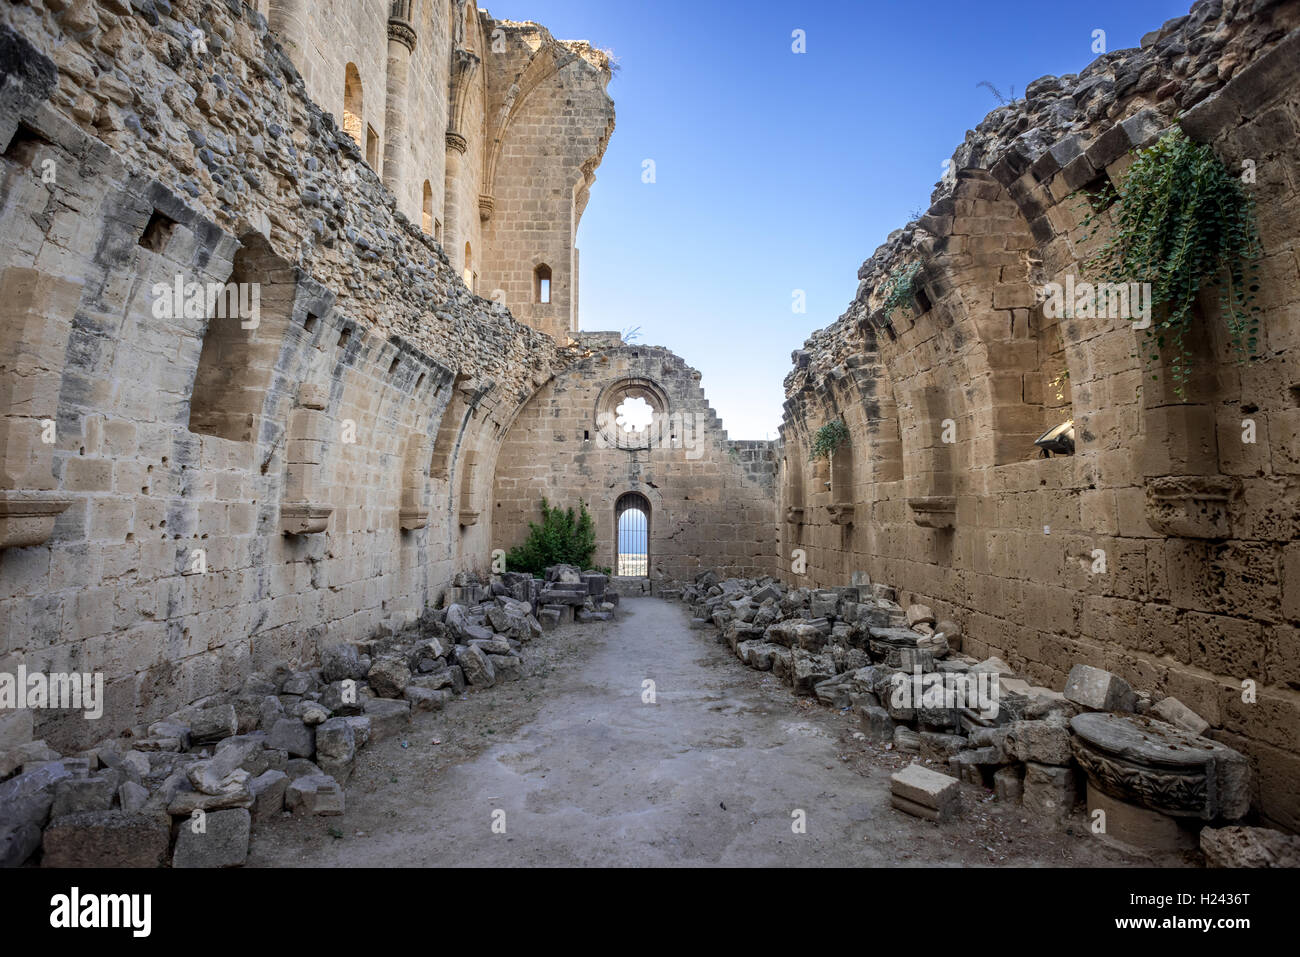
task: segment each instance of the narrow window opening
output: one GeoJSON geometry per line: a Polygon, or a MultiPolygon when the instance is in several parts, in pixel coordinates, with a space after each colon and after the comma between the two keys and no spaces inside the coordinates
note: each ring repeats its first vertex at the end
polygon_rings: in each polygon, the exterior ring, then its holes
{"type": "Polygon", "coordinates": [[[317,328],[319,317],[311,312],[308,312],[304,321],[304,329],[309,334],[313,334],[317,328]]]}
{"type": "Polygon", "coordinates": [[[30,165],[38,147],[51,145],[47,139],[23,123],[19,123],[3,155],[7,158],[14,159],[23,165],[30,165]]]}
{"type": "Polygon", "coordinates": [[[366,151],[366,159],[371,168],[377,172],[380,170],[379,155],[379,136],[372,126],[367,126],[366,141],[365,147],[366,151]]]}
{"type": "Polygon", "coordinates": [[[345,328],[341,331],[338,343],[338,348],[345,348],[350,340],[351,334],[350,328],[345,328]]]}
{"type": "Polygon", "coordinates": [[[139,245],[157,253],[162,253],[176,225],[175,221],[156,210],[151,216],[139,241],[139,245]]]}
{"type": "Polygon", "coordinates": [[[648,552],[650,505],[647,499],[639,493],[626,493],[616,502],[616,561],[615,574],[622,576],[646,577],[648,573],[648,552]]]}
{"type": "Polygon", "coordinates": [[[343,113],[343,129],[354,141],[358,147],[363,147],[363,91],[358,69],[353,63],[347,63],[345,70],[345,87],[343,113]]]}
{"type": "Polygon", "coordinates": [[[424,232],[428,235],[435,235],[435,223],[433,215],[433,194],[431,184],[427,179],[423,185],[422,226],[424,232]]]}
{"type": "Polygon", "coordinates": [[[534,302],[540,304],[549,304],[551,301],[552,269],[547,264],[539,264],[534,271],[534,302]]]}

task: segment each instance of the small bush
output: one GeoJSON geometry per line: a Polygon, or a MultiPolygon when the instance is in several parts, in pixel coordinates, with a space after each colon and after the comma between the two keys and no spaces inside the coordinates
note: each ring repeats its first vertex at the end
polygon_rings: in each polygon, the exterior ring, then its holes
{"type": "Polygon", "coordinates": [[[543,514],[541,523],[530,523],[530,536],[524,544],[510,550],[506,558],[508,570],[542,576],[546,567],[558,564],[569,564],[581,569],[588,569],[596,548],[594,523],[584,503],[580,501],[578,514],[571,508],[550,507],[547,498],[541,500],[543,514]]]}

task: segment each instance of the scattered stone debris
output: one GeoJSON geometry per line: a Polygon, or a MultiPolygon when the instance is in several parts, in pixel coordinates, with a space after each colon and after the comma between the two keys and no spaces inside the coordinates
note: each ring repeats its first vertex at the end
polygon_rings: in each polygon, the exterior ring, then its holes
{"type": "Polygon", "coordinates": [[[962,628],[919,603],[901,607],[895,589],[855,575],[858,584],[825,589],[792,588],[773,578],[736,579],[705,570],[681,590],[681,598],[691,607],[693,629],[716,629],[717,639],[749,667],[770,673],[797,693],[857,716],[860,739],[920,760],[894,775],[891,802],[898,810],[941,823],[956,816],[959,782],[986,789],[987,799],[1021,806],[1027,820],[1060,827],[1072,816],[1083,798],[1089,811],[1105,810],[1111,843],[1139,854],[1185,848],[1204,824],[1240,822],[1250,811],[1251,773],[1246,757],[1203,735],[1209,724],[1173,697],[1151,704],[1151,698],[1108,671],[1082,663],[1073,667],[1062,690],[1035,686],[995,656],[982,661],[960,653],[962,628]]]}
{"type": "Polygon", "coordinates": [[[959,783],[957,779],[916,764],[912,764],[891,776],[891,805],[911,815],[938,822],[944,823],[956,817],[960,806],[959,783]]]}
{"type": "Polygon", "coordinates": [[[1300,836],[1287,834],[1274,830],[1256,827],[1231,826],[1222,828],[1205,828],[1200,833],[1200,847],[1205,856],[1207,866],[1215,868],[1283,868],[1300,867],[1300,836]]]}
{"type": "Polygon", "coordinates": [[[442,710],[456,696],[520,678],[526,646],[545,632],[537,613],[565,609],[562,621],[605,621],[614,615],[619,601],[604,575],[563,565],[547,569],[544,580],[510,572],[483,583],[468,575],[458,575],[452,601],[445,609],[431,609],[407,632],[321,648],[316,668],[277,666],[249,676],[236,694],[208,699],[76,755],[62,755],[39,740],[0,754],[0,866],[11,867],[38,860],[42,866],[227,868],[243,865],[255,830],[282,814],[327,817],[345,814],[345,789],[361,747],[405,731],[415,711],[442,710]]]}

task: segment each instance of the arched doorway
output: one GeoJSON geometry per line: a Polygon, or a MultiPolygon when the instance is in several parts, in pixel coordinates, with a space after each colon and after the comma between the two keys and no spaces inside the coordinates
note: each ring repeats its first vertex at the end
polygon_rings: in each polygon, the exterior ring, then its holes
{"type": "Polygon", "coordinates": [[[635,492],[627,492],[618,499],[615,506],[616,547],[615,574],[619,576],[647,577],[649,565],[648,545],[649,539],[650,505],[645,496],[635,492]]]}

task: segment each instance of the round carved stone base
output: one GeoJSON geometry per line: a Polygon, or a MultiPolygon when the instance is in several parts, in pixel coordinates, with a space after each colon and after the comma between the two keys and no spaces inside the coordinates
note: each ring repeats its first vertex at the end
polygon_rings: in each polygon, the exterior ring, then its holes
{"type": "Polygon", "coordinates": [[[1087,808],[1090,827],[1097,819],[1095,812],[1104,812],[1104,831],[1094,832],[1098,838],[1123,850],[1155,855],[1194,850],[1197,845],[1197,829],[1186,826],[1175,818],[1113,798],[1099,790],[1089,781],[1087,787],[1087,808]]]}
{"type": "Polygon", "coordinates": [[[1176,726],[1143,716],[1096,712],[1077,715],[1071,720],[1072,746],[1076,759],[1094,788],[1122,802],[1175,817],[1239,820],[1248,812],[1250,801],[1250,767],[1245,756],[1213,740],[1184,731],[1176,726]]]}

